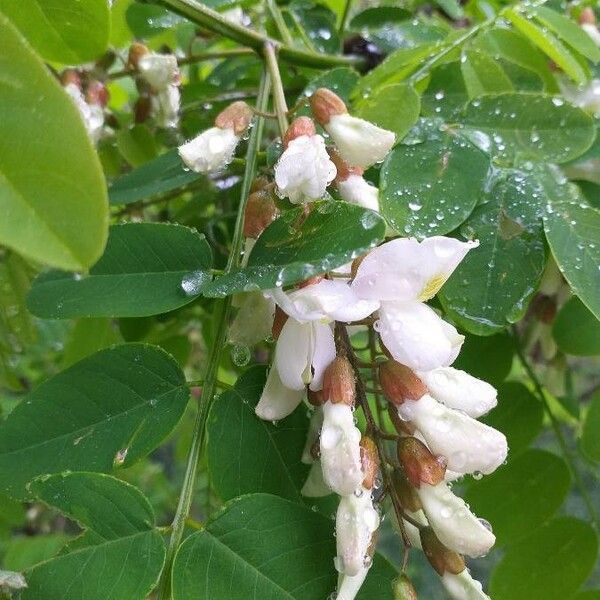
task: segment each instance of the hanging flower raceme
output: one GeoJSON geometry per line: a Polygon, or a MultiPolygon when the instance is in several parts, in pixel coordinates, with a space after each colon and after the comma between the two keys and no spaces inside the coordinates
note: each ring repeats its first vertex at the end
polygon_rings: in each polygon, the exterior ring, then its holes
{"type": "Polygon", "coordinates": [[[439,317],[439,315],[424,303],[436,294],[470,249],[477,247],[478,242],[464,242],[451,238],[436,236],[419,242],[413,238],[394,239],[371,251],[359,264],[351,287],[360,298],[380,301],[379,318],[377,328],[383,343],[394,359],[416,370],[425,371],[452,364],[458,354],[464,339],[454,327],[439,317]]]}
{"type": "Polygon", "coordinates": [[[325,88],[319,88],[310,98],[310,104],[314,116],[331,137],[341,156],[349,165],[366,168],[384,159],[395,143],[395,133],[379,127],[365,120],[350,115],[343,100],[333,92],[325,88]]]}
{"type": "Polygon", "coordinates": [[[320,199],[325,193],[327,187],[336,176],[336,169],[327,152],[323,137],[317,134],[313,121],[307,117],[299,117],[292,122],[283,138],[284,150],[275,167],[275,178],[278,194],[282,197],[287,197],[291,203],[297,204],[310,202],[320,199]]]}
{"type": "Polygon", "coordinates": [[[328,148],[329,155],[336,168],[337,172],[335,180],[335,184],[343,200],[351,204],[353,204],[379,212],[378,189],[363,178],[363,169],[360,167],[351,167],[345,162],[334,148],[328,148]]]}
{"type": "Polygon", "coordinates": [[[209,173],[217,171],[225,167],[233,158],[235,150],[243,135],[250,125],[253,115],[252,109],[243,101],[233,102],[216,117],[213,127],[204,131],[191,140],[179,147],[179,154],[184,163],[193,171],[201,173],[209,173]]]}
{"type": "Polygon", "coordinates": [[[105,120],[104,110],[109,100],[109,94],[104,84],[98,81],[92,81],[88,84],[84,95],[81,79],[78,73],[72,69],[68,69],[61,76],[61,81],[67,93],[73,101],[79,112],[89,136],[94,143],[98,142],[102,134],[104,128],[105,120]]]}

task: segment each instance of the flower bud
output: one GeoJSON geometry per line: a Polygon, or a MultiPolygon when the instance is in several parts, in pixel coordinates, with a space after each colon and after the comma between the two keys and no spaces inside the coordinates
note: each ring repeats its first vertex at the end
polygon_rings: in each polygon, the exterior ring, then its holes
{"type": "Polygon", "coordinates": [[[250,194],[264,189],[271,185],[271,184],[268,178],[264,176],[257,176],[252,182],[250,189],[250,194]]]}
{"type": "Polygon", "coordinates": [[[323,395],[323,390],[319,390],[315,391],[315,390],[308,389],[307,393],[307,397],[308,401],[311,405],[315,407],[324,405],[325,399],[323,395]]]}
{"type": "Polygon", "coordinates": [[[578,20],[580,25],[586,24],[590,24],[592,25],[596,23],[596,19],[594,11],[591,7],[586,7],[580,12],[578,20]]]}
{"type": "Polygon", "coordinates": [[[419,488],[422,482],[432,485],[436,485],[444,480],[447,462],[445,458],[440,456],[434,456],[425,445],[421,441],[414,437],[405,437],[398,440],[397,447],[397,452],[398,458],[408,479],[413,486],[419,488]]]}
{"type": "Polygon", "coordinates": [[[95,104],[105,108],[107,106],[110,96],[109,91],[103,83],[99,81],[93,81],[89,83],[86,92],[86,101],[90,104],[95,104]]]}
{"type": "Polygon", "coordinates": [[[356,396],[355,387],[355,378],[353,369],[348,359],[344,356],[337,356],[331,364],[327,368],[324,374],[323,381],[323,396],[325,400],[335,404],[341,403],[350,406],[354,405],[356,396]]]}
{"type": "Polygon", "coordinates": [[[274,340],[278,339],[282,329],[288,319],[288,315],[278,306],[276,306],[275,311],[272,328],[272,336],[274,340]]]}
{"type": "Polygon", "coordinates": [[[352,175],[357,175],[362,176],[365,170],[357,166],[351,166],[342,159],[337,150],[330,146],[327,150],[331,160],[336,167],[337,171],[335,182],[338,183],[345,181],[352,175]]]}
{"type": "Polygon", "coordinates": [[[375,442],[369,436],[363,436],[360,441],[361,461],[364,478],[362,484],[364,488],[369,490],[373,488],[379,469],[379,464],[380,464],[378,452],[375,442]]]}
{"type": "Polygon", "coordinates": [[[313,121],[309,117],[301,116],[292,121],[285,134],[283,140],[284,149],[286,148],[292,140],[296,139],[302,136],[314,136],[316,133],[316,129],[313,121]]]}
{"type": "Polygon", "coordinates": [[[342,99],[329,89],[323,88],[319,88],[314,93],[309,100],[312,112],[316,120],[323,126],[328,124],[332,116],[346,113],[348,112],[345,104],[342,99]]]}
{"type": "Polygon", "coordinates": [[[134,42],[130,47],[129,51],[127,64],[129,68],[137,69],[139,60],[143,56],[149,54],[149,48],[143,44],[138,42],[134,42]]]}
{"type": "Polygon", "coordinates": [[[411,369],[393,360],[390,360],[381,364],[379,368],[379,380],[386,396],[393,404],[400,405],[407,400],[417,401],[427,393],[427,388],[411,369]]]}
{"type": "Polygon", "coordinates": [[[388,403],[388,414],[393,425],[396,430],[399,434],[413,435],[416,429],[410,422],[404,420],[399,416],[397,408],[393,403],[388,403]]]}
{"type": "Polygon", "coordinates": [[[215,122],[215,126],[221,129],[232,129],[236,136],[241,136],[248,128],[253,117],[253,113],[249,105],[242,101],[237,101],[230,105],[217,115],[215,122]]]}
{"type": "Polygon", "coordinates": [[[265,190],[259,190],[250,194],[245,210],[244,225],[244,236],[257,239],[267,226],[275,220],[279,214],[279,210],[276,205],[275,200],[272,194],[265,190]]]}
{"type": "Polygon", "coordinates": [[[398,470],[394,470],[392,474],[392,481],[395,492],[403,508],[408,511],[414,513],[422,509],[422,504],[414,488],[410,484],[406,476],[398,470]]]}
{"type": "Polygon", "coordinates": [[[543,295],[538,295],[532,305],[533,310],[538,320],[545,324],[552,324],[556,316],[557,310],[556,300],[549,296],[543,295]]]}
{"type": "Polygon", "coordinates": [[[406,574],[402,574],[392,582],[394,600],[418,600],[416,591],[412,583],[406,574]]]}
{"type": "Polygon", "coordinates": [[[72,84],[81,90],[82,86],[81,76],[77,70],[73,69],[66,69],[61,73],[60,80],[62,85],[65,86],[72,84]]]}
{"type": "Polygon", "coordinates": [[[432,528],[427,527],[420,530],[421,543],[425,554],[429,562],[439,575],[442,576],[447,572],[454,574],[461,573],[466,567],[463,557],[459,554],[448,549],[439,541],[432,528]]]}

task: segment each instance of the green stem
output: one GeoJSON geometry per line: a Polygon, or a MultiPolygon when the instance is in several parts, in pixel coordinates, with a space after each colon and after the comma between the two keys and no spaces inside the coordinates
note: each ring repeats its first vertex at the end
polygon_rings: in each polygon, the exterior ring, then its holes
{"type": "Polygon", "coordinates": [[[547,414],[565,460],[576,484],[579,489],[589,514],[593,526],[597,527],[599,522],[595,507],[589,495],[572,455],[558,421],[552,411],[542,385],[534,371],[525,356],[521,347],[520,340],[515,330],[512,334],[516,353],[518,358],[534,387],[537,396],[542,403],[547,414]]]}
{"type": "Polygon", "coordinates": [[[277,0],[266,0],[267,7],[274,21],[280,35],[285,44],[292,46],[294,42],[281,11],[276,1],[277,0]]]}
{"type": "Polygon", "coordinates": [[[272,81],[274,102],[281,136],[283,138],[288,128],[287,114],[288,110],[284,90],[278,65],[275,46],[269,42],[266,42],[264,53],[267,67],[272,81]]]}
{"type": "MultiPolygon", "coordinates": [[[[171,572],[174,558],[182,538],[186,521],[191,507],[196,479],[198,461],[204,440],[205,424],[218,382],[217,375],[223,349],[226,343],[227,328],[231,307],[232,297],[228,296],[220,305],[216,335],[210,353],[197,415],[194,427],[192,441],[188,456],[185,475],[173,524],[173,529],[168,548],[165,565],[159,586],[158,600],[170,599],[171,579],[171,572]]],[[[246,157],[246,166],[230,253],[225,272],[230,273],[239,263],[243,240],[243,229],[245,206],[256,171],[257,153],[262,137],[264,122],[263,117],[258,117],[249,139],[246,157]]],[[[264,71],[262,76],[256,108],[262,112],[267,108],[270,86],[268,74],[264,71]]]]}
{"type": "Polygon", "coordinates": [[[341,38],[344,34],[352,5],[352,0],[346,0],[338,31],[341,38]]]}
{"type": "Polygon", "coordinates": [[[292,47],[288,45],[281,45],[277,41],[243,26],[230,22],[217,12],[196,0],[151,0],[152,2],[160,4],[215,33],[222,35],[242,45],[252,49],[259,54],[263,54],[265,43],[270,42],[279,47],[279,55],[281,59],[291,64],[317,68],[325,68],[343,65],[361,65],[364,61],[361,57],[351,56],[340,56],[314,53],[292,47]]]}

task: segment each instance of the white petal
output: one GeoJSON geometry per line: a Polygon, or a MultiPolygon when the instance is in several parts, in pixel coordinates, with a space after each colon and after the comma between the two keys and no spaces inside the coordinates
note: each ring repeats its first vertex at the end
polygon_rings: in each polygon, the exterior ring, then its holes
{"type": "Polygon", "coordinates": [[[230,9],[222,12],[221,15],[222,17],[235,24],[241,26],[247,26],[247,19],[245,14],[242,8],[238,6],[230,9]]]}
{"type": "Polygon", "coordinates": [[[336,168],[327,153],[324,139],[319,135],[309,136],[303,135],[291,141],[275,166],[275,180],[279,195],[288,198],[293,203],[303,203],[313,201],[321,198],[330,182],[335,178],[336,168]]]}
{"type": "Polygon", "coordinates": [[[267,379],[263,392],[258,403],[255,408],[256,415],[263,420],[276,421],[284,418],[291,414],[298,406],[302,401],[304,394],[304,390],[295,390],[287,388],[283,385],[278,375],[277,368],[273,366],[270,370],[267,379]]]}
{"type": "Polygon", "coordinates": [[[444,456],[448,461],[448,468],[459,473],[478,473],[489,474],[504,462],[508,451],[506,438],[502,433],[470,417],[462,412],[448,408],[427,394],[416,401],[408,401],[398,407],[398,413],[400,417],[414,424],[426,441],[429,448],[433,453],[444,456]]]}
{"type": "Polygon", "coordinates": [[[312,327],[313,345],[311,360],[312,370],[312,376],[309,388],[314,391],[322,389],[323,379],[324,372],[335,358],[336,352],[334,337],[331,325],[315,322],[309,325],[312,327]]]}
{"type": "MultiPolygon", "coordinates": [[[[406,534],[411,547],[420,549],[422,548],[419,529],[414,525],[405,519],[403,519],[404,530],[406,534]]],[[[418,522],[426,526],[428,525],[427,519],[422,509],[414,512],[406,510],[407,514],[418,522]]]]}
{"type": "Polygon", "coordinates": [[[312,449],[314,445],[318,440],[323,421],[323,412],[321,407],[315,407],[310,419],[306,440],[301,459],[301,462],[305,464],[313,464],[315,461],[312,454],[312,449]]]}
{"type": "Polygon", "coordinates": [[[232,160],[235,149],[239,141],[232,128],[222,129],[217,127],[213,127],[201,133],[195,138],[179,147],[179,155],[187,166],[195,172],[206,173],[212,172],[223,168],[232,160]]]}
{"type": "Polygon", "coordinates": [[[323,473],[320,461],[315,461],[311,466],[308,476],[301,490],[301,494],[306,497],[316,498],[319,497],[324,497],[331,494],[332,492],[323,479],[323,473]]]}
{"type": "Polygon", "coordinates": [[[284,385],[290,389],[301,390],[312,380],[311,365],[313,347],[313,335],[311,323],[303,324],[289,317],[283,326],[276,344],[274,364],[284,385]]]}
{"type": "Polygon", "coordinates": [[[491,600],[489,596],[483,592],[481,583],[473,579],[467,569],[456,575],[446,571],[441,579],[443,585],[452,600],[491,600]]]}
{"type": "Polygon", "coordinates": [[[352,409],[346,404],[333,404],[328,401],[323,406],[324,420],[320,437],[320,453],[324,479],[328,486],[339,495],[346,496],[354,493],[363,480],[360,452],[360,432],[355,425],[352,409]]]}
{"type": "Polygon", "coordinates": [[[379,516],[372,503],[371,491],[360,487],[357,492],[341,498],[336,515],[336,539],[337,553],[336,566],[339,572],[352,576],[356,576],[365,565],[367,554],[373,534],[379,525],[379,516]]]}
{"type": "Polygon", "coordinates": [[[81,91],[77,85],[71,83],[64,86],[64,89],[71,98],[79,111],[81,118],[90,137],[95,144],[98,141],[101,135],[104,124],[104,112],[101,106],[97,105],[91,105],[87,103],[81,91]]]}
{"type": "Polygon", "coordinates": [[[495,388],[485,381],[478,379],[463,371],[449,367],[440,367],[429,371],[419,371],[417,374],[427,387],[434,398],[448,407],[462,411],[472,417],[476,418],[485,414],[497,405],[497,392],[495,388]]]}
{"type": "Polygon", "coordinates": [[[164,128],[173,128],[177,127],[179,118],[180,94],[179,88],[175,85],[171,85],[160,91],[153,98],[153,113],[158,125],[164,128]]]}
{"type": "Polygon", "coordinates": [[[341,197],[346,202],[379,212],[379,190],[368,182],[361,176],[352,174],[345,181],[338,181],[337,186],[341,197]]]}
{"type": "Polygon", "coordinates": [[[433,297],[449,277],[470,249],[478,246],[478,242],[464,242],[451,238],[440,236],[435,236],[419,242],[413,238],[398,238],[385,243],[372,251],[364,258],[357,270],[353,287],[360,297],[384,300],[417,300],[424,301],[433,297]]]}
{"type": "Polygon", "coordinates": [[[360,590],[368,573],[370,566],[368,567],[363,567],[357,575],[353,576],[342,574],[338,580],[338,587],[335,596],[335,600],[354,600],[360,590]]]}
{"type": "Polygon", "coordinates": [[[242,295],[241,302],[237,313],[229,329],[228,336],[229,343],[242,346],[252,346],[270,336],[275,312],[275,304],[272,299],[264,296],[262,292],[249,292],[242,295]]]}
{"type": "Polygon", "coordinates": [[[495,537],[469,509],[464,500],[454,494],[444,481],[434,486],[423,484],[416,490],[428,520],[436,535],[446,547],[461,554],[465,554],[471,557],[478,557],[487,554],[495,542],[495,537]]]}
{"type": "Polygon", "coordinates": [[[391,149],[395,142],[395,133],[379,127],[367,121],[346,113],[332,116],[325,128],[330,135],[344,161],[350,165],[366,168],[384,159],[391,149]]]}
{"type": "Polygon", "coordinates": [[[423,371],[449,365],[456,357],[464,340],[463,336],[458,333],[455,328],[441,319],[433,309],[420,302],[382,302],[379,313],[380,317],[376,327],[380,334],[385,347],[390,351],[394,359],[414,370],[423,371]]]}
{"type": "Polygon", "coordinates": [[[141,57],[138,62],[138,69],[146,81],[157,91],[161,91],[170,85],[178,83],[179,77],[179,70],[176,57],[171,54],[166,54],[150,53],[141,57]]]}

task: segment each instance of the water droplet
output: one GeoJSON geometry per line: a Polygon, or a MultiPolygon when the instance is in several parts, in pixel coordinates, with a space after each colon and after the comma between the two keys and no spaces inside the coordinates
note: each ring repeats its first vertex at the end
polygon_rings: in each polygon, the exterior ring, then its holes
{"type": "Polygon", "coordinates": [[[246,346],[237,345],[232,347],[231,353],[231,357],[234,364],[241,367],[246,365],[250,362],[251,354],[250,349],[246,346]]]}

